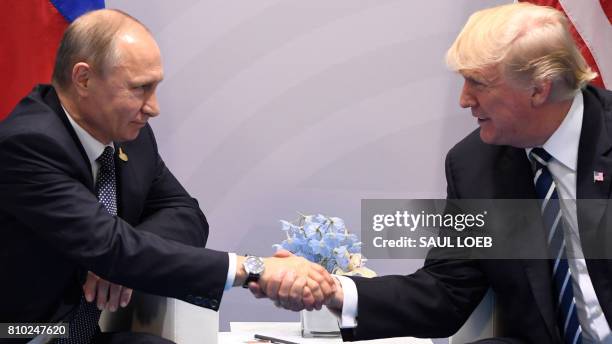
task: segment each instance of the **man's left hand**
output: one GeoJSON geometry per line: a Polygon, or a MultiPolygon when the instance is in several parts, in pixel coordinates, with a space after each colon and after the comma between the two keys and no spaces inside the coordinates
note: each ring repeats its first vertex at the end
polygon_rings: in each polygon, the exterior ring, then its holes
{"type": "Polygon", "coordinates": [[[83,291],[88,302],[92,302],[96,301],[98,309],[103,310],[108,310],[114,313],[119,307],[126,307],[131,299],[132,289],[107,281],[94,274],[93,272],[88,272],[87,279],[83,287],[83,291]]]}

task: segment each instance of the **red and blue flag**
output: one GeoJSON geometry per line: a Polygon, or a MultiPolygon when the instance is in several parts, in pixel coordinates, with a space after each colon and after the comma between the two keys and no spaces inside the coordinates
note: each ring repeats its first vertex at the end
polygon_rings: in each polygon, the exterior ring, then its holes
{"type": "Polygon", "coordinates": [[[1,2],[0,19],[0,48],[0,70],[2,77],[0,84],[0,120],[4,119],[16,104],[22,98],[38,83],[50,83],[57,49],[63,33],[66,28],[72,21],[85,12],[106,7],[103,0],[13,0],[1,2]]]}

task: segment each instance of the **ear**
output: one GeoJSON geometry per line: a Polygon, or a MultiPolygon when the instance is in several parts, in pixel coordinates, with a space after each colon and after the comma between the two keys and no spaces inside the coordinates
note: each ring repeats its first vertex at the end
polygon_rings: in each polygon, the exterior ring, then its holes
{"type": "Polygon", "coordinates": [[[534,85],[531,90],[531,103],[533,107],[538,107],[544,104],[549,98],[551,94],[552,85],[552,81],[548,79],[541,80],[535,81],[534,85]]]}
{"type": "Polygon", "coordinates": [[[81,96],[86,96],[89,92],[90,81],[93,74],[91,67],[87,63],[83,62],[79,62],[74,65],[72,71],[72,82],[77,92],[81,96]]]}

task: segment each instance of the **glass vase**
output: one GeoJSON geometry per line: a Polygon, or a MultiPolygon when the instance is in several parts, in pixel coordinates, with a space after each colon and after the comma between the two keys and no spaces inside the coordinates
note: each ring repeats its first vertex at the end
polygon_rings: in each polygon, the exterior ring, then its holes
{"type": "Polygon", "coordinates": [[[334,315],[325,307],[320,310],[316,310],[310,311],[304,310],[300,312],[302,337],[306,338],[317,337],[340,337],[340,332],[338,324],[338,318],[334,315]]]}

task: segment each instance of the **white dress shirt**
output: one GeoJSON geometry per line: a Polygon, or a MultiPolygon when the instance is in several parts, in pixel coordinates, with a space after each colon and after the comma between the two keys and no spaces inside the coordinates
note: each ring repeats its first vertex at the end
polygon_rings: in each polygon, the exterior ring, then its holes
{"type": "MultiPolygon", "coordinates": [[[[96,160],[103,152],[106,146],[110,147],[114,150],[114,146],[112,142],[105,145],[96,139],[77,123],[63,105],[61,105],[80,142],[84,149],[91,166],[93,179],[95,182],[100,166],[100,165],[96,160]]],[[[234,282],[236,270],[237,260],[235,253],[228,253],[229,265],[226,281],[224,288],[226,291],[232,288],[234,282]]]]}
{"type": "Polygon", "coordinates": [[[92,170],[92,175],[95,182],[100,166],[100,164],[95,160],[102,154],[104,150],[107,146],[112,148],[114,153],[114,146],[112,142],[106,145],[100,142],[96,139],[77,123],[68,112],[62,105],[63,110],[66,114],[69,121],[75,131],[77,136],[81,143],[89,160],[92,170]]]}
{"type": "MultiPolygon", "coordinates": [[[[576,201],[576,185],[578,150],[584,112],[584,101],[582,93],[578,92],[573,101],[570,110],[559,127],[542,147],[554,158],[549,161],[548,167],[556,184],[562,213],[564,234],[568,252],[568,256],[584,257],[578,229],[576,201]]],[[[603,312],[594,290],[587,268],[585,259],[568,259],[568,264],[571,272],[572,282],[578,317],[583,331],[583,343],[601,343],[612,344],[612,333],[603,312]]],[[[341,328],[357,327],[357,316],[358,296],[355,284],[351,279],[339,276],[339,280],[342,285],[344,296],[342,315],[339,323],[341,328]]],[[[529,154],[531,147],[525,151],[529,154]]]]}

